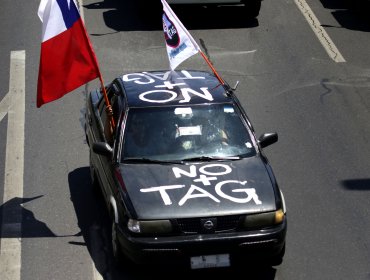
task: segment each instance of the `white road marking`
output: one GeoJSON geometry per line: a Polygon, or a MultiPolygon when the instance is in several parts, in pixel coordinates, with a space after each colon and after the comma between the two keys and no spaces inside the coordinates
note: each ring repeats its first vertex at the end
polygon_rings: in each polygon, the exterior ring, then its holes
{"type": "MultiPolygon", "coordinates": [[[[3,201],[3,205],[15,198],[23,198],[24,151],[24,133],[25,111],[25,51],[11,51],[10,72],[9,91],[0,104],[0,121],[7,113],[8,117],[7,137],[5,163],[4,190],[3,201]]],[[[12,207],[11,204],[7,210],[8,206],[3,209],[3,217],[0,259],[0,271],[1,279],[6,280],[19,280],[21,269],[21,223],[22,211],[19,205],[12,207]],[[6,223],[9,219],[9,212],[12,216],[12,223],[6,223]],[[10,229],[14,237],[8,236],[10,229]]]]}
{"type": "Polygon", "coordinates": [[[1,100],[0,105],[0,123],[4,117],[7,115],[9,104],[9,97],[8,97],[9,96],[8,94],[1,100]]]}
{"type": "Polygon", "coordinates": [[[254,53],[258,50],[242,51],[230,51],[224,50],[226,51],[215,51],[212,55],[213,57],[220,56],[229,56],[227,57],[233,56],[244,55],[254,53]]]}
{"type": "Polygon", "coordinates": [[[321,24],[309,6],[305,0],[295,0],[295,2],[298,7],[304,16],[321,43],[327,52],[330,58],[334,60],[336,62],[346,62],[345,60],[327,33],[321,25],[321,24]]]}

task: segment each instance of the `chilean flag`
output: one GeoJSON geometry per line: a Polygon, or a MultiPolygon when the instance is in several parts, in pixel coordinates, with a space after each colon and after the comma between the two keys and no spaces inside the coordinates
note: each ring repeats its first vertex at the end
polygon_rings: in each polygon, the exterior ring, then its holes
{"type": "Polygon", "coordinates": [[[101,76],[96,57],[90,42],[76,4],[74,0],[41,0],[38,13],[43,25],[41,50],[37,94],[37,107],[60,98],[69,92],[94,79],[101,76]]]}

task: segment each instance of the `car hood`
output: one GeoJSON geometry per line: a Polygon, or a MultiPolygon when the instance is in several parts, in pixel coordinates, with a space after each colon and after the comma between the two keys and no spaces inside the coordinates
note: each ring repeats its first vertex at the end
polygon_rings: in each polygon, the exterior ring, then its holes
{"type": "Polygon", "coordinates": [[[180,164],[121,164],[119,168],[124,184],[124,190],[131,202],[135,213],[131,213],[139,219],[162,219],[196,217],[228,215],[276,210],[275,189],[264,162],[258,156],[234,161],[214,161],[202,163],[180,164]]]}

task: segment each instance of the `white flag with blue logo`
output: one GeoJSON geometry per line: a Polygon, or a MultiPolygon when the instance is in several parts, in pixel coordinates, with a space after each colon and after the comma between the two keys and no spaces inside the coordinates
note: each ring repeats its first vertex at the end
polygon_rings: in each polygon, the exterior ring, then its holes
{"type": "Polygon", "coordinates": [[[161,0],[163,7],[163,17],[162,15],[163,29],[166,43],[166,47],[171,69],[174,70],[180,64],[187,59],[200,51],[200,49],[198,45],[180,21],[176,15],[165,0],[161,0]]]}

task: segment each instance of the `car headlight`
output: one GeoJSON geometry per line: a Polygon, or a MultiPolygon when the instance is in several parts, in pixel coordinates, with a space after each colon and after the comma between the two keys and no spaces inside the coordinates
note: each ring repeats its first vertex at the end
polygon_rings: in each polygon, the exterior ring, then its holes
{"type": "Polygon", "coordinates": [[[284,219],[285,215],[285,214],[282,209],[280,209],[275,211],[271,212],[262,213],[246,215],[243,222],[243,226],[247,228],[251,228],[262,227],[271,226],[282,223],[284,219]]]}
{"type": "Polygon", "coordinates": [[[162,220],[142,221],[133,219],[129,219],[127,225],[129,230],[134,233],[149,234],[159,234],[168,233],[172,231],[172,225],[170,221],[168,220],[162,220]]]}

